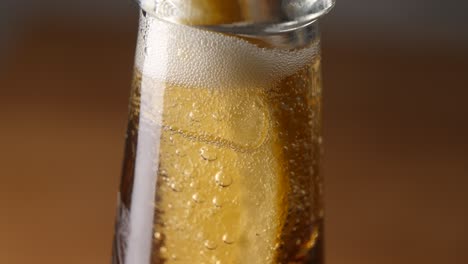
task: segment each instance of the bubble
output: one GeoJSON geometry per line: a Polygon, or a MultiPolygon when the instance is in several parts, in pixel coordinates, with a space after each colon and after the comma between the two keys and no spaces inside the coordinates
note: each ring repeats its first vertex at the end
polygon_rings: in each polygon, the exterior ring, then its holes
{"type": "Polygon", "coordinates": [[[215,174],[215,180],[218,185],[222,187],[227,187],[231,185],[233,181],[232,176],[231,178],[230,174],[226,174],[221,171],[220,171],[215,174]]]}
{"type": "Polygon", "coordinates": [[[230,234],[227,233],[223,235],[222,238],[223,242],[227,244],[233,244],[235,242],[233,238],[230,234]]]}
{"type": "Polygon", "coordinates": [[[204,147],[200,148],[200,154],[201,156],[204,160],[213,161],[217,159],[217,155],[216,155],[215,151],[214,151],[207,147],[204,147]]]}
{"type": "Polygon", "coordinates": [[[217,244],[213,241],[209,240],[205,240],[204,244],[205,248],[210,249],[208,250],[213,250],[217,248],[217,244]]]}

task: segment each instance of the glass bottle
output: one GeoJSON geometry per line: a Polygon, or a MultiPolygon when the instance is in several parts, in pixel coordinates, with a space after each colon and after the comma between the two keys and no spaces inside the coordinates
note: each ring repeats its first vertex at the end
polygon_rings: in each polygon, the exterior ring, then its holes
{"type": "Polygon", "coordinates": [[[113,251],[113,264],[202,263],[224,264],[229,263],[256,264],[303,263],[322,264],[323,222],[322,177],[320,173],[321,138],[321,107],[320,42],[317,19],[333,6],[333,0],[286,1],[276,0],[145,0],[140,2],[141,12],[134,76],[130,101],[129,118],[113,251]]]}

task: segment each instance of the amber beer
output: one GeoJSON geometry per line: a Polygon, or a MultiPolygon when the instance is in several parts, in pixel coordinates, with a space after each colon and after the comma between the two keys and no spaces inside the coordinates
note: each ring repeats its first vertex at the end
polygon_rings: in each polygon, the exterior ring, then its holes
{"type": "Polygon", "coordinates": [[[323,224],[322,179],[319,166],[321,154],[321,88],[319,42],[317,37],[297,48],[279,48],[269,42],[164,22],[149,15],[142,15],[131,98],[124,164],[119,202],[119,212],[115,236],[113,264],[187,263],[202,264],[274,264],[301,263],[322,264],[323,224]]]}

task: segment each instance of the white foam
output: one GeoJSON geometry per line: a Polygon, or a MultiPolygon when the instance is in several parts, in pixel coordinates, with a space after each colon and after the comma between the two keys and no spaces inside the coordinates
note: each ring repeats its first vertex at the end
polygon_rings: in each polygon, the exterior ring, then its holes
{"type": "Polygon", "coordinates": [[[150,77],[158,81],[162,81],[180,85],[193,87],[216,88],[264,87],[272,84],[283,78],[292,74],[311,61],[318,52],[318,43],[303,49],[292,51],[262,48],[238,38],[185,26],[171,24],[149,16],[142,17],[140,23],[141,30],[139,37],[136,58],[136,66],[145,76],[150,77]]]}

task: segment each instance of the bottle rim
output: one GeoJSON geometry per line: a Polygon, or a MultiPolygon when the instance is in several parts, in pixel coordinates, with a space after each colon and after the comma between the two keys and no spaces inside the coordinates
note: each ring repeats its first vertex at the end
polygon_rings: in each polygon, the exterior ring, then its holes
{"type": "MultiPolygon", "coordinates": [[[[223,33],[227,33],[245,35],[271,35],[290,32],[309,25],[315,22],[321,17],[328,13],[335,6],[336,0],[311,0],[293,1],[277,0],[278,7],[276,9],[276,13],[259,16],[259,17],[252,16],[244,17],[228,23],[207,24],[201,23],[191,23],[190,18],[187,18],[189,12],[180,12],[177,10],[181,4],[177,4],[175,0],[137,0],[141,9],[145,12],[162,20],[178,24],[183,24],[223,33]]],[[[261,1],[249,1],[251,5],[261,1]]],[[[200,9],[202,13],[207,10],[200,9]]]]}

